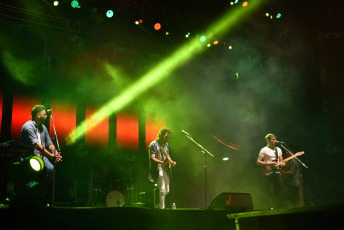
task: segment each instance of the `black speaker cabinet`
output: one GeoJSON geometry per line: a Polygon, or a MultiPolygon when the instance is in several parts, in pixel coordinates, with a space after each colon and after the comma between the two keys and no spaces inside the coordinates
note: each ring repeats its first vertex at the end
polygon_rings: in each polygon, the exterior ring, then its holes
{"type": "Polygon", "coordinates": [[[219,194],[214,198],[209,206],[209,209],[214,210],[229,210],[235,212],[242,212],[249,211],[253,210],[253,205],[251,195],[250,193],[237,193],[223,192],[219,194]]]}

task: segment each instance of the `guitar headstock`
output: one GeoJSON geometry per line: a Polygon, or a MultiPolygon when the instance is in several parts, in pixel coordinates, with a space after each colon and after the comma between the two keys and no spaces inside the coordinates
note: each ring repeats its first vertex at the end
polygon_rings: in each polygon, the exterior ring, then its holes
{"type": "Polygon", "coordinates": [[[304,154],[304,151],[300,152],[299,152],[295,154],[295,156],[299,156],[304,154]]]}

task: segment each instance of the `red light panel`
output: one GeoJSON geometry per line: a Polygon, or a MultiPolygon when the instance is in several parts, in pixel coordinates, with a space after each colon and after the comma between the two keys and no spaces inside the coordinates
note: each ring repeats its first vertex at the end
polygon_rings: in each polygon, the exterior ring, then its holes
{"type": "Polygon", "coordinates": [[[166,124],[165,120],[156,119],[152,118],[146,118],[146,147],[148,147],[148,146],[152,141],[158,137],[158,134],[161,128],[163,128],[167,125],[166,124]]]}
{"type": "Polygon", "coordinates": [[[31,111],[34,106],[36,105],[40,105],[41,103],[41,99],[39,98],[29,97],[22,95],[14,95],[13,97],[12,118],[11,135],[11,139],[18,140],[20,140],[20,132],[23,125],[28,121],[32,119],[31,115],[31,111]]]}
{"type": "MultiPolygon", "coordinates": [[[[91,146],[106,146],[108,145],[109,137],[109,119],[107,118],[91,129],[90,131],[86,132],[85,139],[85,144],[91,146]]],[[[98,110],[97,108],[87,107],[86,110],[86,120],[94,113],[98,110]]]]}
{"type": "MultiPolygon", "coordinates": [[[[70,132],[76,128],[76,105],[63,104],[56,101],[51,101],[51,108],[53,111],[52,113],[54,121],[56,132],[58,138],[59,144],[65,144],[66,142],[66,138],[70,132]]],[[[54,131],[51,116],[50,118],[50,137],[53,138],[54,136],[54,131]]]]}
{"type": "Polygon", "coordinates": [[[138,150],[139,134],[139,121],[138,114],[128,113],[127,113],[122,112],[117,114],[117,146],[119,149],[121,148],[134,150],[138,150]]]}

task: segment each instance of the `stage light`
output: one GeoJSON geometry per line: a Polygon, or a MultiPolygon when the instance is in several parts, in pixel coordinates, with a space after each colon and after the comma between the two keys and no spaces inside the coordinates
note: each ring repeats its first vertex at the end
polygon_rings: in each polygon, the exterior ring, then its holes
{"type": "Polygon", "coordinates": [[[143,20],[141,19],[138,21],[141,25],[143,22],[143,20]]]}
{"type": "Polygon", "coordinates": [[[268,13],[264,14],[268,17],[271,15],[268,13]]]}
{"type": "Polygon", "coordinates": [[[206,41],[206,37],[207,36],[203,35],[200,37],[200,41],[202,42],[205,42],[206,41]]]}
{"type": "Polygon", "coordinates": [[[229,46],[228,49],[232,49],[232,46],[229,46]]]}
{"type": "MultiPolygon", "coordinates": [[[[186,64],[198,55],[205,51],[202,42],[201,44],[197,35],[195,38],[190,40],[181,46],[164,59],[157,63],[145,73],[135,82],[128,86],[118,93],[87,119],[78,124],[76,128],[71,131],[66,138],[67,145],[71,145],[82,138],[102,121],[131,103],[150,89],[161,83],[165,79],[173,76],[173,72],[180,68],[182,66],[186,64]],[[138,86],[141,90],[135,90],[138,86]]],[[[265,2],[261,0],[257,0],[250,3],[250,7],[246,9],[238,6],[235,10],[231,10],[216,21],[211,25],[209,27],[205,34],[211,39],[213,35],[222,36],[226,33],[226,34],[241,22],[243,18],[247,18],[265,2]]]]}
{"type": "Polygon", "coordinates": [[[248,6],[248,2],[246,1],[244,1],[242,5],[243,7],[247,7],[248,6]]]}
{"type": "Polygon", "coordinates": [[[282,14],[280,13],[279,12],[276,16],[277,19],[281,18],[282,14]]]}
{"type": "Polygon", "coordinates": [[[58,6],[59,2],[58,1],[54,1],[53,5],[56,6],[58,6]]]}
{"type": "Polygon", "coordinates": [[[77,0],[73,0],[71,3],[72,8],[80,8],[81,7],[78,1],[77,0]]]}
{"type": "Polygon", "coordinates": [[[168,30],[167,32],[166,30],[165,35],[168,36],[169,34],[168,30]]]}
{"type": "Polygon", "coordinates": [[[154,29],[158,31],[159,30],[161,29],[161,24],[160,23],[156,23],[154,26],[154,29]]]}
{"type": "Polygon", "coordinates": [[[106,13],[106,16],[109,18],[113,17],[114,13],[112,10],[108,10],[106,13]]]}
{"type": "Polygon", "coordinates": [[[135,24],[138,25],[140,24],[139,21],[135,21],[135,24]]]}
{"type": "Polygon", "coordinates": [[[228,161],[230,159],[228,157],[224,157],[223,160],[224,161],[228,161]]]}
{"type": "Polygon", "coordinates": [[[217,41],[216,39],[213,43],[214,45],[218,45],[219,43],[218,39],[217,41]]]}
{"type": "Polygon", "coordinates": [[[38,172],[39,171],[41,171],[44,167],[44,163],[42,159],[40,157],[36,156],[32,156],[29,160],[30,164],[32,169],[38,172]]]}
{"type": "Polygon", "coordinates": [[[212,45],[209,43],[208,42],[207,47],[210,47],[212,45]]]}

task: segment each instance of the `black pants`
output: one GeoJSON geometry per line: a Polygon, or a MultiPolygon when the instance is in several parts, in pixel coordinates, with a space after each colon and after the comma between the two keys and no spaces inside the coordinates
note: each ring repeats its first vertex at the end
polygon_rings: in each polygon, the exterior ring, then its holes
{"type": "Polygon", "coordinates": [[[283,206],[282,184],[282,178],[280,173],[275,173],[277,174],[273,174],[267,178],[267,184],[270,197],[272,205],[272,208],[282,208],[283,206]]]}

